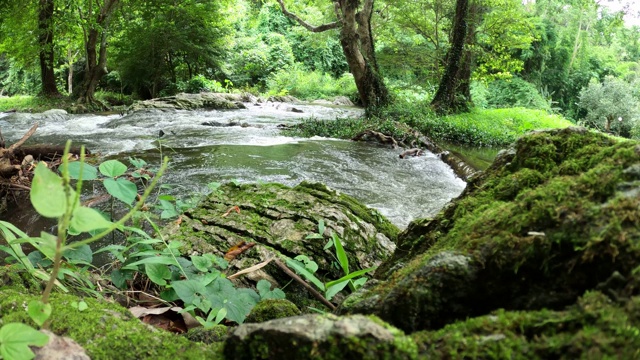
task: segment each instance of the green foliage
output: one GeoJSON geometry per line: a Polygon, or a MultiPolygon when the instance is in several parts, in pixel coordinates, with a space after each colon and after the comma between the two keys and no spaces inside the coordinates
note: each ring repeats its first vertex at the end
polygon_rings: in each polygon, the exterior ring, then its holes
{"type": "Polygon", "coordinates": [[[35,357],[29,346],[45,346],[49,340],[48,336],[38,331],[27,325],[19,323],[9,323],[4,325],[0,329],[0,354],[4,360],[29,360],[35,357]]]}
{"type": "Polygon", "coordinates": [[[316,71],[309,72],[298,65],[288,69],[279,71],[269,76],[266,82],[269,95],[291,95],[302,100],[323,99],[332,99],[337,96],[345,96],[351,98],[357,97],[357,91],[352,74],[344,74],[340,78],[336,79],[330,75],[316,71]]]}
{"type": "Polygon", "coordinates": [[[621,136],[630,137],[632,129],[640,126],[639,122],[640,118],[640,111],[638,99],[633,96],[633,89],[631,85],[624,81],[608,75],[602,83],[594,79],[580,93],[580,107],[587,110],[587,115],[584,120],[585,124],[603,131],[612,132],[621,136]]]}
{"type": "Polygon", "coordinates": [[[529,83],[518,77],[514,77],[509,79],[501,79],[489,82],[486,97],[487,102],[486,107],[491,108],[500,108],[519,107],[531,109],[538,109],[547,111],[551,110],[549,102],[543,98],[533,84],[529,83]]]}
{"type": "Polygon", "coordinates": [[[192,78],[184,84],[178,86],[178,90],[188,93],[213,92],[224,92],[225,90],[221,83],[215,80],[211,80],[202,75],[199,75],[192,78]]]}

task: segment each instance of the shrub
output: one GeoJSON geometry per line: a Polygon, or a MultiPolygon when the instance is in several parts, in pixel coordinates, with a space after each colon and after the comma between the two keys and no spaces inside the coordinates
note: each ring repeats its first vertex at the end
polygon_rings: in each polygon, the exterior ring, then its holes
{"type": "Polygon", "coordinates": [[[618,135],[628,137],[632,136],[632,133],[638,133],[637,129],[632,131],[638,124],[640,113],[637,100],[633,95],[633,90],[630,84],[620,79],[615,78],[611,76],[606,76],[602,84],[594,78],[590,82],[588,86],[580,91],[580,97],[579,106],[587,111],[587,115],[584,119],[585,125],[618,135]]]}
{"type": "Polygon", "coordinates": [[[202,75],[197,75],[185,83],[179,83],[177,88],[181,91],[188,93],[213,92],[222,92],[225,90],[220,82],[213,80],[208,79],[202,75]]]}
{"type": "Polygon", "coordinates": [[[496,108],[519,107],[534,109],[551,110],[549,102],[541,96],[540,92],[536,89],[534,85],[518,77],[496,80],[488,84],[486,99],[488,108],[496,108]]]}
{"type": "Polygon", "coordinates": [[[307,100],[323,98],[332,98],[336,96],[346,96],[352,98],[357,97],[357,90],[352,75],[347,73],[337,79],[328,74],[322,73],[318,71],[305,71],[301,65],[297,64],[290,68],[279,71],[271,75],[267,80],[267,93],[270,95],[291,95],[301,99],[307,100]]]}

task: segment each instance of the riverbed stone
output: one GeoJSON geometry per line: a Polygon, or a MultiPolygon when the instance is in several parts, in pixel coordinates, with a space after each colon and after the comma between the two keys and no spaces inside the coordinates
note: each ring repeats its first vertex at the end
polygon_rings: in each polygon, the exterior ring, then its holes
{"type": "MultiPolygon", "coordinates": [[[[396,253],[379,267],[375,275],[380,281],[377,285],[352,295],[343,302],[339,312],[373,314],[408,332],[439,329],[448,324],[457,324],[469,317],[483,316],[502,309],[509,311],[561,311],[576,304],[586,291],[599,290],[614,302],[611,306],[624,306],[638,289],[637,270],[640,266],[640,200],[635,170],[640,162],[637,141],[621,141],[579,128],[530,133],[519,140],[483,173],[473,178],[461,196],[446,207],[433,219],[418,219],[399,235],[396,253]]],[[[488,343],[499,340],[487,338],[488,343]]]]}
{"type": "MultiPolygon", "coordinates": [[[[231,260],[230,266],[236,272],[276,256],[295,257],[303,254],[319,265],[317,276],[326,281],[338,279],[344,275],[341,269],[332,265],[335,261],[335,249],[324,249],[333,232],[340,238],[348,258],[351,272],[377,266],[395,250],[394,241],[399,230],[376,210],[366,207],[353,198],[318,183],[303,182],[293,188],[278,184],[225,184],[209,195],[195,208],[184,213],[180,224],[165,229],[169,237],[184,243],[183,252],[189,254],[211,253],[223,257],[230,248],[243,242],[257,245],[231,260]],[[322,219],[326,226],[324,233],[319,236],[309,236],[318,233],[318,224],[322,219]]],[[[247,274],[245,278],[255,282],[263,278],[280,287],[290,281],[276,265],[270,264],[263,269],[247,274]]],[[[299,306],[306,307],[300,299],[293,294],[290,299],[299,306]]]]}
{"type": "Polygon", "coordinates": [[[171,96],[137,102],[127,109],[131,112],[146,109],[166,109],[186,110],[209,109],[219,109],[223,110],[232,109],[243,109],[247,107],[243,104],[255,101],[255,97],[243,94],[219,93],[202,92],[197,94],[181,93],[171,96]]]}
{"type": "Polygon", "coordinates": [[[243,324],[231,332],[225,342],[224,349],[225,358],[234,360],[253,359],[414,359],[417,351],[415,343],[403,333],[374,317],[367,317],[359,315],[340,317],[328,315],[308,315],[279,319],[257,324],[243,324]]]}

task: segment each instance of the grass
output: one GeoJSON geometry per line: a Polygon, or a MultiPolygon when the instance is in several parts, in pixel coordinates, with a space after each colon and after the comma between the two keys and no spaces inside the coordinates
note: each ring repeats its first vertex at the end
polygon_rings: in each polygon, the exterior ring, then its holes
{"type": "Polygon", "coordinates": [[[351,98],[357,96],[357,90],[351,74],[346,74],[341,77],[336,79],[330,75],[315,71],[310,72],[296,67],[282,70],[270,76],[267,81],[267,95],[290,95],[302,100],[328,99],[332,99],[337,96],[345,96],[351,98]]]}
{"type": "MultiPolygon", "coordinates": [[[[16,110],[20,112],[30,112],[32,113],[41,112],[52,109],[63,109],[68,110],[72,108],[75,101],[66,96],[51,98],[28,95],[18,95],[10,97],[0,97],[0,112],[12,110],[16,110]]],[[[123,106],[132,104],[131,96],[108,92],[97,91],[94,98],[112,106],[123,106]]]]}

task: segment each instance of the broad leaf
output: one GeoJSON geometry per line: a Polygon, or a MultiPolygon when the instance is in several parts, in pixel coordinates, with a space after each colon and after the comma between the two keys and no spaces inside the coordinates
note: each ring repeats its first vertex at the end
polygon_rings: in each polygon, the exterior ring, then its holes
{"type": "Polygon", "coordinates": [[[19,360],[28,360],[33,359],[34,355],[28,346],[43,346],[47,344],[49,340],[48,336],[38,331],[27,325],[20,323],[8,323],[0,328],[0,354],[4,359],[19,360]]]}
{"type": "Polygon", "coordinates": [[[119,200],[129,205],[134,201],[137,195],[137,188],[135,184],[130,181],[123,178],[119,178],[115,180],[111,178],[106,178],[103,183],[108,193],[119,200]]]}
{"type": "Polygon", "coordinates": [[[165,286],[167,283],[166,279],[171,279],[171,272],[168,266],[163,264],[145,264],[145,272],[149,279],[158,285],[165,286]]]}
{"type": "Polygon", "coordinates": [[[171,283],[171,286],[182,301],[186,304],[193,304],[195,299],[205,293],[205,288],[202,284],[197,281],[191,280],[183,280],[181,281],[175,281],[171,283]]]}
{"type": "Polygon", "coordinates": [[[68,171],[70,179],[79,179],[82,170],[82,180],[93,180],[97,179],[97,170],[95,167],[88,164],[83,164],[79,161],[75,161],[68,164],[68,171]]]}
{"type": "Polygon", "coordinates": [[[330,286],[326,283],[327,289],[325,293],[325,296],[327,300],[331,300],[337,293],[341,291],[349,284],[349,280],[343,280],[340,282],[335,283],[330,286]]]}
{"type": "Polygon", "coordinates": [[[85,244],[79,247],[73,247],[73,244],[69,244],[66,248],[63,253],[63,255],[69,262],[74,264],[79,263],[86,263],[91,264],[93,260],[93,252],[90,247],[90,246],[85,244]]]}
{"type": "MultiPolygon", "coordinates": [[[[66,212],[67,206],[67,202],[62,179],[46,167],[43,163],[39,163],[36,167],[30,195],[30,199],[32,204],[38,213],[44,217],[55,218],[61,217],[66,212]]],[[[72,193],[71,189],[68,190],[72,193]]]]}
{"type": "Polygon", "coordinates": [[[74,213],[70,225],[72,229],[78,232],[89,232],[95,230],[99,230],[106,229],[112,226],[112,223],[105,218],[100,212],[94,209],[87,207],[80,206],[74,210],[74,213]]]}
{"type": "Polygon", "coordinates": [[[160,264],[173,265],[177,265],[176,261],[173,257],[165,256],[151,256],[132,263],[127,265],[123,268],[135,270],[137,265],[148,264],[160,264]]]}
{"type": "Polygon", "coordinates": [[[100,164],[99,169],[101,173],[105,176],[114,178],[123,175],[127,170],[127,166],[121,162],[117,160],[109,160],[100,164]]]}
{"type": "Polygon", "coordinates": [[[284,293],[281,289],[275,288],[272,292],[271,288],[271,284],[269,281],[262,279],[257,283],[256,287],[258,290],[261,300],[270,299],[283,299],[286,297],[284,293]]]}
{"type": "Polygon", "coordinates": [[[29,302],[27,309],[28,314],[33,321],[40,327],[43,325],[50,316],[52,311],[52,308],[50,304],[46,304],[41,301],[43,300],[33,300],[29,302]]]}
{"type": "Polygon", "coordinates": [[[314,275],[305,268],[303,264],[298,261],[286,258],[286,264],[295,270],[295,272],[303,276],[308,280],[312,282],[318,288],[323,291],[325,290],[324,284],[314,275]]]}
{"type": "Polygon", "coordinates": [[[207,257],[201,256],[191,256],[191,260],[194,267],[200,271],[205,272],[206,272],[213,266],[213,262],[209,259],[207,257]]]}

